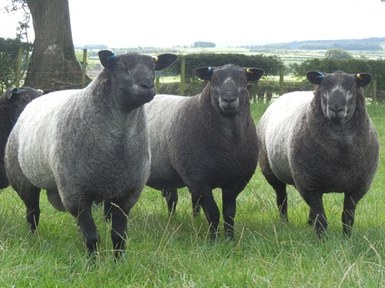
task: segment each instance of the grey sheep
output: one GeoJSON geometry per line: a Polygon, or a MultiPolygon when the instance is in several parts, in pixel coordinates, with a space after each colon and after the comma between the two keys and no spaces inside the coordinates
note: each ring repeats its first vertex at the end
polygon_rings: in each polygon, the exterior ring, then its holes
{"type": "Polygon", "coordinates": [[[91,214],[91,203],[107,199],[114,203],[112,210],[112,227],[111,236],[116,258],[125,250],[127,215],[138,199],[150,173],[150,153],[143,104],[152,100],[155,94],[154,79],[156,70],[160,70],[168,66],[176,60],[176,55],[166,54],[158,56],[155,62],[153,57],[132,53],[115,56],[111,51],[101,50],[98,57],[105,69],[83,90],[67,90],[50,93],[35,100],[23,111],[10,135],[6,148],[5,160],[7,175],[12,186],[23,200],[27,210],[27,220],[33,232],[38,227],[40,213],[39,204],[40,189],[46,189],[48,198],[52,205],[59,210],[67,211],[76,218],[90,256],[95,253],[99,239],[96,227],[91,214]]]}
{"type": "Polygon", "coordinates": [[[8,89],[5,93],[0,96],[0,189],[6,188],[9,184],[5,171],[4,160],[4,154],[5,148],[9,135],[19,116],[24,109],[27,104],[44,93],[42,90],[34,89],[30,87],[22,87],[20,88],[16,88],[8,89]]]}
{"type": "Polygon", "coordinates": [[[310,208],[308,223],[313,225],[318,236],[324,235],[327,229],[327,221],[322,200],[323,194],[331,192],[341,192],[345,194],[342,214],[343,232],[347,236],[351,235],[355,214],[356,205],[367,192],[374,177],[378,162],[379,152],[378,136],[366,109],[362,87],[368,84],[371,79],[371,75],[366,73],[352,74],[341,72],[326,74],[319,72],[307,72],[307,78],[312,83],[318,85],[315,92],[294,92],[283,95],[273,102],[266,111],[260,120],[257,131],[260,143],[259,161],[262,172],[277,194],[277,205],[282,219],[287,221],[287,197],[286,184],[294,185],[310,208]]]}
{"type": "Polygon", "coordinates": [[[250,101],[247,86],[249,81],[257,81],[263,74],[263,70],[256,68],[243,68],[229,64],[218,67],[202,67],[195,70],[196,76],[209,82],[200,94],[190,97],[163,95],[157,95],[152,102],[145,105],[152,155],[151,172],[147,185],[156,189],[162,190],[167,199],[170,212],[175,209],[177,201],[177,188],[187,186],[191,193],[194,213],[202,206],[210,226],[210,236],[216,239],[220,215],[218,208],[213,196],[212,190],[218,187],[222,189],[224,225],[226,234],[230,239],[234,234],[233,228],[236,211],[236,199],[238,195],[244,188],[254,173],[257,163],[258,146],[255,126],[250,111],[250,101]]]}

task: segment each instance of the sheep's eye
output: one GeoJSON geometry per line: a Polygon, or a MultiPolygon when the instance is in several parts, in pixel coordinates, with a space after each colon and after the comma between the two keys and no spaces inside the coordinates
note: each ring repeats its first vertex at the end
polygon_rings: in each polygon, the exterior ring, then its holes
{"type": "Polygon", "coordinates": [[[117,63],[116,68],[119,70],[124,70],[125,68],[125,66],[121,63],[117,63]]]}

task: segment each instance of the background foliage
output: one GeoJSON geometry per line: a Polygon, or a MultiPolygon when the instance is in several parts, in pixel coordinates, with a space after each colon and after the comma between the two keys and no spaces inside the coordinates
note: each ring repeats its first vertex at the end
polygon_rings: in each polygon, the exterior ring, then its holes
{"type": "Polygon", "coordinates": [[[21,78],[24,74],[27,68],[28,62],[28,56],[32,49],[32,44],[23,42],[19,39],[8,39],[0,38],[0,92],[6,89],[15,85],[21,78]]]}

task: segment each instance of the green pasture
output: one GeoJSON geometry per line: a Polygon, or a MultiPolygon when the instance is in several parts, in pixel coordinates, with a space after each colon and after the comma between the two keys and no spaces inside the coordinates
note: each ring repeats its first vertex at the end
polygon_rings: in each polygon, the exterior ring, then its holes
{"type": "MultiPolygon", "coordinates": [[[[381,158],[376,176],[369,192],[359,203],[352,238],[346,239],[342,234],[341,214],[343,198],[341,194],[329,194],[324,196],[325,206],[329,224],[327,238],[323,241],[317,240],[312,228],[306,224],[308,208],[297,192],[290,187],[289,200],[289,225],[279,222],[275,201],[275,195],[258,170],[246,188],[239,196],[234,241],[225,241],[222,222],[219,240],[214,243],[209,240],[207,223],[203,213],[196,218],[192,218],[190,196],[186,189],[181,189],[176,214],[169,218],[167,212],[167,206],[159,191],[146,188],[137,204],[132,210],[129,218],[127,252],[123,258],[115,261],[113,257],[109,223],[104,222],[101,207],[95,207],[94,214],[101,240],[95,263],[87,260],[86,251],[75,221],[69,214],[57,211],[47,203],[46,194],[42,192],[41,203],[42,209],[39,228],[35,236],[29,232],[26,224],[24,206],[11,187],[0,192],[0,287],[350,287],[385,287],[385,196],[384,158],[385,128],[385,105],[369,104],[368,109],[378,130],[381,144],[381,158]]],[[[268,105],[259,103],[252,103],[253,115],[257,121],[268,105]]],[[[213,191],[218,202],[221,206],[220,190],[213,191]]]]}

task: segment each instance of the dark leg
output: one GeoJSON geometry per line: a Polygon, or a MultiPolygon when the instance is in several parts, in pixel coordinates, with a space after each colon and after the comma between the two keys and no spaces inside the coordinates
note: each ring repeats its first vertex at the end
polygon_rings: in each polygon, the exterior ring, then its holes
{"type": "Polygon", "coordinates": [[[351,236],[352,228],[354,223],[355,213],[356,206],[358,202],[362,197],[363,195],[359,194],[347,195],[349,194],[345,193],[344,201],[344,205],[342,214],[343,232],[344,235],[349,237],[351,236]]]}
{"type": "Polygon", "coordinates": [[[103,204],[104,214],[105,221],[107,222],[111,220],[111,213],[112,205],[110,201],[109,200],[105,200],[103,204]]]}
{"type": "Polygon", "coordinates": [[[193,216],[196,217],[198,216],[200,212],[201,204],[200,202],[201,196],[191,195],[192,204],[193,216]]]}
{"type": "Polygon", "coordinates": [[[76,219],[79,226],[85,242],[89,256],[94,256],[97,251],[97,244],[99,241],[99,239],[94,221],[92,217],[91,208],[91,204],[87,203],[83,203],[79,208],[70,209],[69,211],[76,219]]]}
{"type": "Polygon", "coordinates": [[[129,202],[129,196],[125,197],[122,197],[111,202],[115,203],[111,206],[112,224],[111,237],[114,249],[114,254],[115,258],[118,258],[124,253],[127,235],[127,224],[128,216],[131,206],[129,202]]]}
{"type": "Polygon", "coordinates": [[[170,215],[175,212],[176,207],[178,200],[178,196],[177,189],[163,189],[162,192],[163,197],[165,197],[168,206],[168,210],[170,215]]]}
{"type": "MultiPolygon", "coordinates": [[[[200,202],[204,211],[207,220],[210,226],[210,235],[211,239],[215,240],[217,238],[218,234],[218,230],[219,220],[220,216],[218,207],[214,199],[212,192],[212,190],[208,189],[204,190],[199,190],[204,193],[200,198],[200,202]]],[[[197,194],[192,194],[195,195],[197,194]]]]}
{"type": "Polygon", "coordinates": [[[28,197],[25,197],[26,193],[24,190],[22,194],[24,196],[23,197],[20,195],[25,204],[26,208],[26,219],[30,226],[31,232],[35,232],[37,228],[39,223],[40,211],[39,205],[40,193],[40,188],[35,187],[31,187],[31,188],[28,193],[28,197]]]}
{"type": "Polygon", "coordinates": [[[38,188],[29,183],[27,179],[23,182],[22,180],[22,185],[16,185],[18,184],[13,185],[15,190],[23,201],[25,205],[26,209],[26,218],[28,223],[30,227],[31,232],[35,232],[37,228],[39,223],[40,211],[39,203],[40,197],[40,188],[38,188]]]}
{"type": "Polygon", "coordinates": [[[35,232],[37,228],[39,223],[40,211],[39,205],[40,193],[40,188],[36,187],[32,185],[29,180],[24,174],[19,164],[18,157],[18,142],[13,138],[10,140],[12,144],[8,146],[7,152],[4,159],[6,167],[7,174],[10,183],[19,196],[23,201],[26,207],[26,218],[32,232],[35,232]]]}
{"type": "Polygon", "coordinates": [[[309,208],[308,224],[311,225],[313,225],[315,220],[315,216],[316,216],[314,211],[311,210],[313,209],[309,208]]]}
{"type": "Polygon", "coordinates": [[[279,212],[280,217],[282,221],[287,222],[288,222],[287,203],[287,197],[286,184],[277,180],[278,181],[274,183],[273,187],[276,193],[276,201],[279,212]]]}
{"type": "Polygon", "coordinates": [[[234,235],[234,222],[236,211],[236,198],[240,192],[239,189],[224,189],[222,192],[223,209],[223,213],[224,223],[225,234],[228,239],[233,239],[234,235]]]}
{"type": "Polygon", "coordinates": [[[259,161],[262,172],[269,184],[272,186],[276,193],[276,201],[279,212],[280,219],[284,221],[284,222],[288,222],[287,201],[287,196],[286,185],[285,183],[280,181],[274,174],[270,167],[267,157],[266,153],[261,153],[259,161]]]}
{"type": "Polygon", "coordinates": [[[62,202],[59,194],[57,189],[50,189],[48,190],[47,191],[47,197],[52,206],[56,209],[60,211],[66,211],[66,210],[62,202]]]}
{"type": "Polygon", "coordinates": [[[307,204],[309,205],[310,209],[309,219],[313,222],[315,231],[316,231],[318,237],[320,238],[326,234],[327,226],[327,221],[326,216],[324,210],[322,199],[322,194],[317,192],[311,191],[304,191],[306,192],[301,192],[301,194],[307,204]]]}

